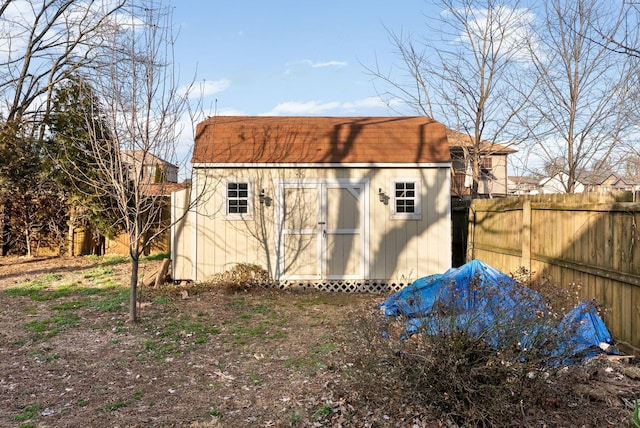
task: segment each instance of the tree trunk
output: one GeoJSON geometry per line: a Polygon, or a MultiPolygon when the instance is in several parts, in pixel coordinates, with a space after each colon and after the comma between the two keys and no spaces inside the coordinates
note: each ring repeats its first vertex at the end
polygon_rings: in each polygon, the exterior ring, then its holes
{"type": "Polygon", "coordinates": [[[69,225],[68,234],[68,244],[69,246],[68,251],[68,255],[71,257],[75,256],[75,211],[74,207],[70,207],[69,216],[68,227],[69,225]]]}
{"type": "Polygon", "coordinates": [[[28,222],[25,222],[25,241],[26,245],[27,257],[31,257],[32,255],[31,247],[30,226],[28,222]]]}
{"type": "Polygon", "coordinates": [[[4,202],[2,209],[2,228],[1,232],[2,236],[2,256],[6,256],[8,254],[10,247],[10,239],[11,227],[10,223],[11,203],[7,198],[4,202]]]}
{"type": "Polygon", "coordinates": [[[137,289],[138,277],[139,259],[139,255],[131,255],[131,267],[130,290],[130,302],[129,321],[134,322],[138,322],[137,311],[137,289]]]}

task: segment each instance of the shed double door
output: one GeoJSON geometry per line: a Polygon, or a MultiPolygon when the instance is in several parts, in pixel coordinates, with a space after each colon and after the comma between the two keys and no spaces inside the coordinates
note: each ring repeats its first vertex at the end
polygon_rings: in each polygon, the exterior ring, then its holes
{"type": "Polygon", "coordinates": [[[307,180],[282,181],[279,185],[279,201],[276,216],[279,225],[276,240],[278,244],[278,278],[306,280],[366,279],[368,275],[367,249],[366,248],[368,227],[366,209],[368,205],[367,182],[344,179],[322,180],[307,180]]]}

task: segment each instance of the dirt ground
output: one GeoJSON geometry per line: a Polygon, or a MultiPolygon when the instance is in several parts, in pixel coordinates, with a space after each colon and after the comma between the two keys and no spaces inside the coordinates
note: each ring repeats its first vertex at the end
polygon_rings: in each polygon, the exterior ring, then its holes
{"type": "MultiPolygon", "coordinates": [[[[317,292],[258,289],[243,291],[200,287],[141,289],[140,322],[128,323],[127,292],[129,265],[119,260],[86,257],[30,259],[0,257],[0,427],[153,427],[158,426],[261,427],[309,426],[390,427],[451,426],[422,409],[407,410],[409,404],[390,401],[387,407],[360,400],[350,384],[356,354],[368,351],[349,341],[354,328],[353,320],[373,311],[384,296],[376,294],[334,294],[317,292]]],[[[606,412],[612,426],[625,426],[630,412],[628,406],[640,393],[640,371],[634,363],[606,361],[584,393],[591,396],[592,410],[606,412]]],[[[555,420],[550,417],[535,426],[577,426],[572,419],[555,420]]],[[[149,275],[158,268],[159,261],[148,261],[141,264],[141,275],[149,275]]]]}

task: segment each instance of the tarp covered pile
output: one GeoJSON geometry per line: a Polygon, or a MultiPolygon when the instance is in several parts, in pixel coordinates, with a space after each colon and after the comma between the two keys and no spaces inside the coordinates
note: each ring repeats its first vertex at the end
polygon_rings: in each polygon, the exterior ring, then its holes
{"type": "Polygon", "coordinates": [[[398,292],[391,295],[380,305],[385,316],[403,316],[407,319],[405,327],[406,335],[412,335],[419,331],[428,334],[437,334],[451,330],[460,330],[477,337],[481,337],[494,349],[499,350],[513,342],[516,336],[518,345],[524,348],[538,346],[540,337],[554,338],[553,349],[549,349],[549,360],[565,363],[591,357],[612,347],[613,340],[593,302],[584,301],[566,314],[557,325],[549,323],[548,308],[543,298],[537,292],[520,284],[509,276],[478,260],[474,260],[458,268],[451,269],[442,274],[436,274],[418,279],[398,292]]]}

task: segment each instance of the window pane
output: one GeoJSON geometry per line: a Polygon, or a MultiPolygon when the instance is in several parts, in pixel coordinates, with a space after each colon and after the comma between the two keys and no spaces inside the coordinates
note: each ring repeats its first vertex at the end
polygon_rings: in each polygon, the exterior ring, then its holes
{"type": "Polygon", "coordinates": [[[227,182],[227,214],[248,214],[249,198],[249,183],[227,182]]]}
{"type": "Polygon", "coordinates": [[[395,214],[405,214],[412,215],[416,213],[418,203],[417,199],[419,196],[417,191],[419,184],[414,181],[409,182],[394,182],[395,206],[395,214]]]}
{"type": "Polygon", "coordinates": [[[415,212],[415,201],[413,200],[406,200],[405,208],[405,212],[409,212],[411,213],[415,212]]]}

